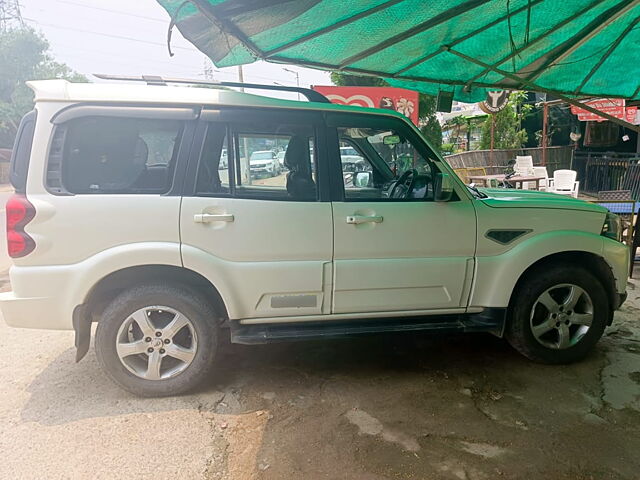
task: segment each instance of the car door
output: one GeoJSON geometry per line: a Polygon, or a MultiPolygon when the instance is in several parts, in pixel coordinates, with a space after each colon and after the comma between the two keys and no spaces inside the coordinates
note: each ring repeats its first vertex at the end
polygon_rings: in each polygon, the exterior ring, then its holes
{"type": "Polygon", "coordinates": [[[444,168],[415,131],[402,120],[388,116],[369,116],[353,114],[333,114],[328,116],[328,142],[333,184],[341,183],[333,202],[334,232],[334,278],[333,313],[396,312],[446,313],[463,311],[467,304],[473,274],[476,226],[475,211],[468,197],[459,190],[449,202],[434,202],[433,197],[433,178],[444,168]],[[396,189],[395,198],[389,197],[394,177],[415,167],[420,171],[411,198],[403,198],[396,189]],[[366,167],[353,174],[343,173],[344,163],[340,161],[339,147],[354,146],[365,160],[366,167]]]}
{"type": "Polygon", "coordinates": [[[198,147],[193,149],[181,211],[182,256],[185,267],[195,270],[210,280],[220,293],[231,319],[267,319],[275,317],[314,315],[331,312],[332,212],[328,194],[323,193],[326,180],[316,169],[319,155],[324,155],[323,149],[312,147],[324,143],[321,117],[316,114],[284,111],[227,109],[203,111],[195,142],[198,147]],[[285,151],[285,163],[289,168],[276,174],[250,169],[250,158],[255,151],[285,151]],[[227,165],[222,159],[224,153],[228,159],[227,165]]]}

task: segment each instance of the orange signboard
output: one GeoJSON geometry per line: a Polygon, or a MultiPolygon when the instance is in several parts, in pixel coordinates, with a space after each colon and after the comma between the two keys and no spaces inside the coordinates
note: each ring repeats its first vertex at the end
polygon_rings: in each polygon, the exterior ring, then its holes
{"type": "MultiPolygon", "coordinates": [[[[583,102],[587,105],[609,115],[626,121],[633,124],[636,124],[637,106],[627,107],[624,99],[596,99],[583,102]]],[[[603,117],[576,106],[571,106],[571,113],[578,116],[578,121],[594,121],[601,122],[607,119],[603,117]]]]}
{"type": "Polygon", "coordinates": [[[314,86],[313,89],[324,95],[333,103],[373,108],[379,108],[395,110],[410,118],[413,123],[418,125],[418,118],[419,96],[418,92],[412,90],[389,87],[362,87],[356,86],[350,87],[328,86],[314,86]]]}

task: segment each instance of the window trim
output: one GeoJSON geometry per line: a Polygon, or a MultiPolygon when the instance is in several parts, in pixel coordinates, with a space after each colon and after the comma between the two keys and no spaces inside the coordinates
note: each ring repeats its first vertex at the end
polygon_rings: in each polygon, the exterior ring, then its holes
{"type": "Polygon", "coordinates": [[[17,193],[26,193],[27,181],[31,155],[37,120],[37,111],[34,109],[23,116],[20,122],[11,154],[9,169],[9,179],[11,184],[17,193]]]}
{"type": "MultiPolygon", "coordinates": [[[[69,121],[95,116],[91,114],[74,115],[63,122],[54,123],[54,119],[62,112],[76,110],[85,105],[73,105],[60,111],[51,120],[53,126],[48,142],[46,159],[42,182],[45,189],[49,194],[57,196],[113,195],[142,195],[165,196],[181,196],[183,188],[187,163],[192,145],[197,120],[186,121],[172,116],[166,117],[162,114],[175,109],[168,108],[159,108],[149,107],[144,110],[151,116],[137,117],[133,118],[143,120],[180,121],[182,133],[180,137],[170,185],[168,191],[163,193],[126,193],[122,192],[106,193],[102,192],[90,193],[76,193],[70,192],[61,184],[61,190],[50,186],[49,181],[50,165],[53,143],[60,131],[65,137],[63,144],[66,143],[66,134],[69,121]]],[[[128,110],[119,106],[113,107],[104,107],[103,113],[97,117],[132,118],[121,114],[128,110]]],[[[62,174],[62,162],[59,171],[60,177],[62,174]]],[[[88,112],[94,111],[85,109],[79,111],[88,112]]]]}
{"type": "Polygon", "coordinates": [[[197,197],[226,198],[235,198],[247,200],[302,202],[306,203],[331,201],[331,197],[329,185],[329,171],[327,164],[326,143],[326,130],[322,113],[316,111],[283,109],[279,108],[217,107],[203,110],[197,128],[198,132],[194,141],[189,169],[185,183],[185,195],[197,197]],[[236,190],[236,160],[237,152],[234,138],[237,133],[243,133],[234,128],[234,124],[254,123],[263,121],[266,125],[283,124],[307,124],[313,132],[316,167],[317,195],[316,200],[307,200],[293,199],[286,194],[280,197],[242,194],[236,190]],[[227,152],[229,165],[233,164],[233,174],[230,170],[230,193],[210,194],[200,194],[196,192],[197,178],[199,166],[203,159],[203,151],[208,125],[213,123],[224,124],[227,129],[227,152]]]}
{"type": "Polygon", "coordinates": [[[439,158],[427,145],[421,137],[403,120],[394,116],[386,115],[375,115],[358,113],[342,112],[336,113],[330,112],[325,115],[328,134],[332,139],[332,143],[327,146],[327,154],[330,155],[329,162],[332,166],[331,179],[335,185],[332,189],[333,201],[353,203],[395,203],[424,202],[424,199],[372,199],[347,198],[342,175],[342,166],[340,158],[339,144],[340,140],[337,131],[339,127],[351,127],[358,122],[366,123],[375,127],[385,128],[394,122],[393,127],[397,126],[423,158],[430,161],[438,168],[439,158]]]}

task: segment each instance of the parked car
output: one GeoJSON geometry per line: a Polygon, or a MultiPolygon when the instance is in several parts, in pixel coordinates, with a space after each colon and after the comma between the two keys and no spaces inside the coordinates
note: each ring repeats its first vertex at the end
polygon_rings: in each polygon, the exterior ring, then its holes
{"type": "Polygon", "coordinates": [[[281,166],[276,154],[272,151],[256,151],[251,153],[249,162],[250,164],[250,171],[253,176],[258,176],[264,174],[274,177],[281,173],[281,166]]]}
{"type": "Polygon", "coordinates": [[[277,158],[279,163],[282,170],[285,170],[286,168],[284,164],[284,162],[286,151],[281,151],[277,153],[276,158],[277,158]]]}
{"type": "Polygon", "coordinates": [[[341,161],[343,165],[343,171],[352,172],[360,171],[365,169],[366,165],[364,158],[352,147],[340,147],[340,155],[341,161]]]}
{"type": "MultiPolygon", "coordinates": [[[[212,89],[116,84],[79,84],[50,80],[28,82],[35,93],[35,109],[22,118],[11,162],[11,181],[17,193],[6,204],[8,249],[14,263],[9,274],[13,291],[0,294],[0,306],[6,322],[13,327],[74,330],[78,361],[88,352],[92,323],[97,323],[95,342],[97,358],[105,373],[123,388],[143,396],[175,395],[193,388],[212,372],[220,337],[243,344],[395,331],[488,332],[507,339],[517,350],[534,361],[556,364],[580,360],[593,348],[626,296],[629,250],[621,241],[620,219],[603,208],[574,198],[541,192],[467,187],[403,115],[388,110],[358,109],[316,102],[301,103],[212,89]],[[219,175],[224,145],[257,144],[275,134],[286,140],[289,173],[279,185],[252,185],[244,181],[249,165],[234,147],[227,150],[230,175],[219,175]],[[340,142],[356,145],[366,166],[344,187],[340,142]],[[394,155],[401,151],[413,160],[407,170],[394,172],[387,161],[404,166],[394,155]]],[[[280,165],[274,153],[253,152],[250,167],[280,165]]]]}

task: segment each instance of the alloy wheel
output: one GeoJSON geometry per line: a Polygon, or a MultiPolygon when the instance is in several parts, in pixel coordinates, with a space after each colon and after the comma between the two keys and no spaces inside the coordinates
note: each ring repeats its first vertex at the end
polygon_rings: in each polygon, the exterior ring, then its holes
{"type": "Polygon", "coordinates": [[[558,284],[544,291],[533,304],[530,317],[531,332],[536,340],[545,347],[553,349],[566,349],[576,344],[584,337],[591,327],[594,317],[593,302],[588,293],[582,288],[573,284],[558,284]]]}
{"type": "Polygon", "coordinates": [[[172,308],[164,306],[149,306],[140,309],[131,314],[121,325],[116,336],[116,351],[119,359],[125,368],[138,377],[148,380],[161,380],[175,376],[182,372],[193,362],[197,349],[197,336],[192,322],[183,314],[172,308]]]}

